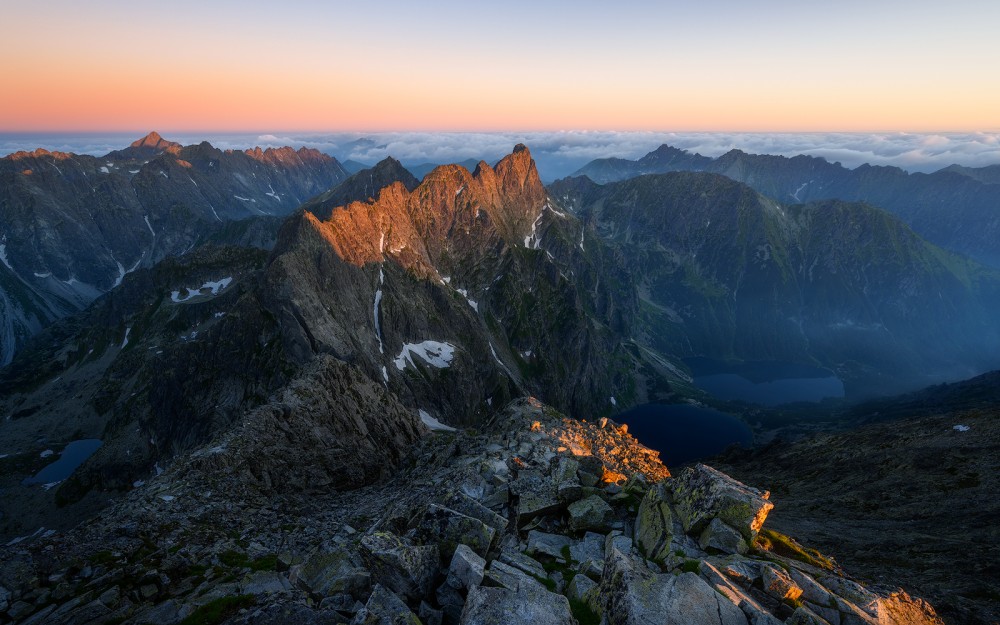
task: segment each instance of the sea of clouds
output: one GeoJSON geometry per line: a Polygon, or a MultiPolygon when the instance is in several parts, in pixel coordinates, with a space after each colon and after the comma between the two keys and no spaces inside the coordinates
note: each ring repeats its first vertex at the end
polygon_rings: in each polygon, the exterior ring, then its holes
{"type": "MultiPolygon", "coordinates": [[[[792,156],[802,154],[820,157],[853,168],[865,163],[896,166],[911,172],[930,172],[954,164],[976,167],[1000,163],[1000,132],[950,133],[768,133],[553,131],[549,132],[430,132],[219,134],[162,133],[168,139],[184,144],[198,143],[205,140],[220,148],[244,149],[252,147],[308,146],[318,149],[344,161],[351,160],[370,165],[388,156],[395,157],[406,165],[456,162],[471,159],[495,162],[520,142],[528,145],[545,182],[569,175],[593,159],[609,157],[636,159],[664,144],[714,157],[735,148],[752,153],[792,156]]],[[[0,134],[0,155],[39,148],[99,156],[127,145],[138,136],[120,134],[60,135],[0,134]]]]}

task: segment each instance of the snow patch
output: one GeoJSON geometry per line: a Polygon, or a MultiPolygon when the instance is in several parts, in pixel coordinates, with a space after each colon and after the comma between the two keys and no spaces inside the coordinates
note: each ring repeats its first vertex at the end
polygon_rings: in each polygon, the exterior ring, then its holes
{"type": "Polygon", "coordinates": [[[99,168],[100,173],[107,174],[111,173],[110,172],[109,169],[105,166],[103,166],[99,168]]]}
{"type": "Polygon", "coordinates": [[[176,497],[172,495],[160,495],[159,498],[165,502],[169,502],[173,501],[176,497]]]}
{"type": "Polygon", "coordinates": [[[966,425],[958,424],[960,425],[956,425],[952,428],[956,431],[961,432],[965,432],[970,430],[970,427],[966,425]]]}
{"type": "Polygon", "coordinates": [[[524,247],[531,249],[540,249],[541,242],[537,232],[537,228],[542,218],[545,206],[542,212],[541,210],[533,223],[530,235],[526,236],[524,240],[524,247]]]}
{"type": "Polygon", "coordinates": [[[379,314],[380,304],[383,294],[381,288],[378,288],[375,293],[373,309],[374,319],[376,334],[379,346],[379,353],[384,355],[384,349],[381,328],[379,314]]]}
{"type": "Polygon", "coordinates": [[[389,378],[386,366],[383,365],[381,368],[382,375],[385,383],[388,383],[389,379],[389,378]]]}
{"type": "Polygon", "coordinates": [[[465,298],[467,302],[474,310],[478,312],[478,302],[469,298],[467,289],[456,289],[458,293],[459,293],[465,298]]]}
{"type": "Polygon", "coordinates": [[[394,360],[397,369],[403,371],[407,365],[416,366],[413,360],[414,355],[418,356],[428,364],[437,368],[448,368],[453,360],[455,347],[449,343],[430,340],[417,344],[404,344],[400,352],[394,360]]]}
{"type": "Polygon", "coordinates": [[[613,396],[612,396],[608,399],[610,399],[610,403],[614,406],[617,406],[617,402],[615,397],[613,396]]]}
{"type": "Polygon", "coordinates": [[[255,199],[248,198],[239,196],[234,194],[234,198],[242,201],[256,203],[255,199]]]}
{"type": "Polygon", "coordinates": [[[146,484],[144,480],[137,480],[132,483],[133,488],[139,488],[146,484]]]}
{"type": "Polygon", "coordinates": [[[144,220],[151,234],[155,239],[156,235],[156,234],[151,225],[149,220],[148,215],[144,215],[144,220]]]}
{"type": "Polygon", "coordinates": [[[37,278],[44,279],[49,277],[53,274],[50,272],[40,273],[34,272],[35,273],[33,275],[37,278]]]}
{"type": "Polygon", "coordinates": [[[9,270],[14,271],[8,259],[6,251],[6,236],[4,236],[3,241],[0,245],[0,260],[9,270]]]}
{"type": "Polygon", "coordinates": [[[448,431],[453,432],[457,429],[446,425],[430,415],[429,413],[422,409],[418,409],[419,416],[422,422],[434,431],[448,431]]]}
{"type": "Polygon", "coordinates": [[[230,275],[217,281],[207,281],[201,287],[195,288],[186,288],[188,294],[181,298],[180,291],[171,291],[171,300],[175,303],[182,303],[202,294],[201,292],[206,289],[209,289],[212,296],[215,296],[230,285],[233,279],[230,275]]]}
{"type": "Polygon", "coordinates": [[[114,283],[113,288],[119,286],[122,282],[127,272],[124,267],[120,262],[116,260],[116,263],[118,268],[119,274],[114,283]]]}
{"type": "Polygon", "coordinates": [[[134,175],[140,173],[140,170],[128,170],[130,174],[134,175]]]}
{"type": "Polygon", "coordinates": [[[265,193],[267,195],[272,197],[279,202],[281,202],[281,199],[280,194],[276,193],[273,189],[273,187],[269,182],[269,192],[265,193]]]}
{"type": "Polygon", "coordinates": [[[123,349],[127,346],[129,341],[128,339],[131,328],[130,326],[126,328],[126,329],[122,345],[121,344],[121,349],[123,349]]]}
{"type": "Polygon", "coordinates": [[[50,449],[46,449],[40,453],[40,458],[47,458],[53,455],[54,451],[50,449]]]}

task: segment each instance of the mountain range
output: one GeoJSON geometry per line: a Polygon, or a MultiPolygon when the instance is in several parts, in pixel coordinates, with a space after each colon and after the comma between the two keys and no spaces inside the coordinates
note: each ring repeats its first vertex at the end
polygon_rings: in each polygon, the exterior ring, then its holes
{"type": "Polygon", "coordinates": [[[645,174],[679,171],[694,171],[718,173],[748,185],[764,195],[786,204],[835,199],[867,203],[895,214],[930,242],[995,267],[1000,267],[1000,248],[995,244],[1000,232],[1000,189],[997,166],[971,168],[954,165],[933,173],[909,173],[897,167],[863,165],[852,170],[818,157],[800,155],[792,157],[750,154],[734,149],[716,158],[694,154],[663,144],[656,150],[635,161],[617,158],[598,159],[587,164],[573,175],[584,175],[599,183],[618,181],[645,174]]]}
{"type": "MultiPolygon", "coordinates": [[[[837,564],[776,533],[757,540],[768,497],[704,466],[670,482],[659,459],[606,417],[647,402],[712,401],[694,387],[683,359],[781,360],[830,368],[855,398],[996,367],[1000,272],[926,242],[899,218],[870,204],[840,200],[787,204],[722,175],[704,172],[647,174],[601,185],[581,175],[544,187],[527,146],[518,145],[496,164],[442,165],[418,179],[392,158],[350,175],[331,157],[289,149],[222,153],[207,145],[181,147],[153,134],[104,159],[60,156],[67,169],[117,190],[98,217],[123,201],[121,230],[94,228],[116,274],[39,215],[83,215],[61,173],[34,193],[59,197],[2,214],[12,223],[31,223],[47,244],[8,240],[10,284],[44,258],[60,282],[91,280],[93,292],[32,328],[0,373],[0,489],[0,535],[11,538],[0,574],[0,599],[22,619],[33,613],[80,619],[80,605],[108,617],[177,622],[228,596],[270,597],[265,612],[227,612],[226,618],[265,623],[266,610],[297,610],[302,623],[365,617],[383,601],[451,622],[471,623],[475,593],[466,585],[443,589],[457,542],[475,549],[494,573],[484,588],[528,589],[512,567],[579,601],[569,620],[600,612],[617,622],[637,622],[668,607],[641,593],[647,586],[676,602],[712,603],[704,623],[939,623],[932,608],[901,593],[848,584],[837,564]],[[33,482],[54,451],[73,441],[100,439],[99,448],[68,476],[43,484],[33,482]],[[275,204],[273,214],[247,214],[246,200],[224,203],[225,194],[250,184],[275,204]],[[733,493],[763,510],[746,517],[718,507],[713,492],[733,493]],[[600,587],[574,594],[567,581],[582,574],[600,587]],[[46,561],[49,546],[81,563],[46,561]],[[549,550],[522,544],[528,535],[557,545],[549,550]],[[122,175],[115,163],[138,163],[138,174],[122,175]],[[592,569],[572,549],[594,550],[592,569]],[[101,572],[91,586],[82,575],[85,565],[101,572]],[[277,204],[295,198],[295,209],[281,216],[277,204]]],[[[7,157],[45,168],[51,155],[7,157]]]]}
{"type": "Polygon", "coordinates": [[[154,132],[123,149],[98,157],[40,150],[14,153],[0,160],[0,363],[7,363],[27,338],[54,321],[80,309],[121,282],[126,274],[191,249],[236,220],[287,216],[305,200],[344,180],[348,174],[335,159],[312,149],[219,150],[206,143],[184,147],[164,139],[154,132]]]}

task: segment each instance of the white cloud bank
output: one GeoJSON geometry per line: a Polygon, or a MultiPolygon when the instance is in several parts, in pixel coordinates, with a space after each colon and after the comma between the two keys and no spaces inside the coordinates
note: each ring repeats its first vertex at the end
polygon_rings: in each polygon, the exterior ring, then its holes
{"type": "MultiPolygon", "coordinates": [[[[734,133],[566,131],[516,133],[512,132],[452,133],[420,132],[235,135],[193,135],[164,133],[166,138],[186,144],[207,140],[219,148],[277,147],[286,145],[314,147],[338,158],[372,164],[390,155],[409,165],[454,162],[470,159],[494,162],[509,152],[516,143],[525,143],[531,150],[544,180],[548,181],[568,175],[592,159],[612,156],[635,159],[665,143],[680,148],[714,157],[734,148],[749,152],[791,156],[802,154],[822,157],[853,168],[865,163],[897,166],[912,172],[930,172],[954,163],[976,167],[1000,163],[1000,132],[955,133],[734,133]]],[[[0,154],[43,147],[47,149],[99,155],[124,147],[137,137],[124,135],[59,137],[54,135],[0,135],[0,154]]]]}

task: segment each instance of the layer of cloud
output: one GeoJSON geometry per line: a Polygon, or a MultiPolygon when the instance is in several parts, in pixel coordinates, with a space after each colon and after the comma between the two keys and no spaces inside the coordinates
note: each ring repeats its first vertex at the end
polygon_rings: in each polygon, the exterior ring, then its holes
{"type": "MultiPolygon", "coordinates": [[[[319,149],[340,159],[372,164],[390,155],[408,165],[455,162],[472,159],[494,162],[509,152],[516,143],[525,143],[530,148],[544,180],[549,181],[568,175],[595,158],[614,157],[636,159],[664,143],[708,156],[717,156],[735,148],[748,152],[792,156],[799,154],[817,156],[853,168],[865,163],[896,166],[912,172],[931,172],[954,163],[976,167],[1000,163],[1000,133],[950,133],[930,134],[908,133],[675,133],[656,132],[567,131],[563,132],[452,133],[422,132],[230,135],[205,135],[165,134],[168,139],[187,144],[208,140],[218,148],[244,149],[251,147],[307,146],[319,149]]],[[[47,149],[99,155],[125,146],[137,137],[122,135],[61,137],[52,135],[0,135],[0,154],[43,147],[47,149]]]]}

